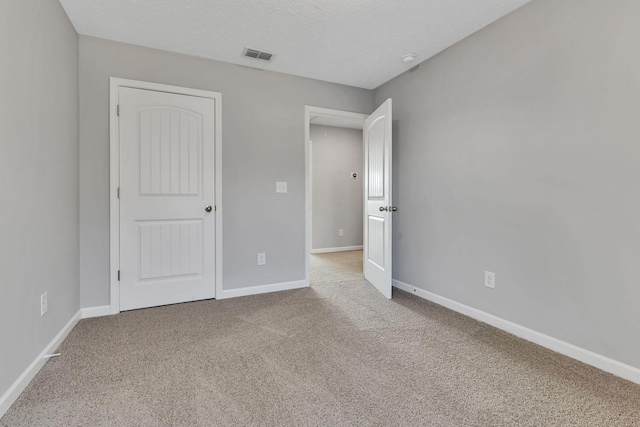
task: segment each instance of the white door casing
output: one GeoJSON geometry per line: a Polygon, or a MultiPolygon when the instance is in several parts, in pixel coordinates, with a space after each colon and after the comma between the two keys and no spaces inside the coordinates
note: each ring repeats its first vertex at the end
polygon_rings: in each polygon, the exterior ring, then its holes
{"type": "Polygon", "coordinates": [[[392,100],[388,99],[365,120],[364,133],[364,205],[364,277],[372,284],[386,297],[390,299],[392,295],[392,196],[391,192],[392,186],[392,100]]]}
{"type": "Polygon", "coordinates": [[[215,127],[216,103],[214,99],[180,94],[124,87],[119,87],[120,191],[120,269],[119,310],[126,310],[216,297],[215,145],[216,131],[215,127]],[[211,212],[204,211],[207,206],[212,206],[211,212]]]}
{"type": "Polygon", "coordinates": [[[306,207],[305,224],[306,229],[305,234],[305,272],[305,282],[309,287],[310,281],[310,255],[312,251],[312,174],[311,165],[312,155],[310,133],[311,118],[314,116],[331,117],[335,117],[345,119],[352,121],[360,121],[364,129],[364,120],[369,116],[364,114],[326,108],[313,106],[305,106],[305,203],[306,207]]]}

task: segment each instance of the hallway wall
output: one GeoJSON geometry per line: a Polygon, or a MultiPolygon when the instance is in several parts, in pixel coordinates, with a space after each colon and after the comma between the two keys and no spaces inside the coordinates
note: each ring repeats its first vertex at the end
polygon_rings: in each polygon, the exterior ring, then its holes
{"type": "Polygon", "coordinates": [[[312,145],[312,250],[362,246],[363,238],[363,130],[314,125],[310,125],[310,137],[312,145]],[[357,172],[357,178],[352,178],[352,172],[357,172]],[[339,236],[339,229],[343,229],[343,236],[339,236]]]}

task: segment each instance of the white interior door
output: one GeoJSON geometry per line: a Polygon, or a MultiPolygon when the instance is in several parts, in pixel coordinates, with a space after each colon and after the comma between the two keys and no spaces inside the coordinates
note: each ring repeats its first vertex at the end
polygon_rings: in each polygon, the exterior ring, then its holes
{"type": "Polygon", "coordinates": [[[384,295],[390,299],[392,295],[392,213],[396,208],[391,206],[392,169],[392,99],[387,99],[380,107],[365,120],[364,133],[364,175],[365,191],[364,224],[364,277],[371,283],[384,295]]]}
{"type": "Polygon", "coordinates": [[[215,298],[215,228],[214,185],[215,99],[130,88],[119,88],[120,188],[120,310],[127,310],[211,298],[215,298]]]}

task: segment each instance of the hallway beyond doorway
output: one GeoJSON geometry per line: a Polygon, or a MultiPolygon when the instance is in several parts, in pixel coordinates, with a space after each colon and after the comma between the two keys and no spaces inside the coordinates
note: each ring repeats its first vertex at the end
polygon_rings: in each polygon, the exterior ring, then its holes
{"type": "Polygon", "coordinates": [[[310,285],[315,288],[328,286],[332,284],[351,282],[361,283],[365,285],[368,285],[364,279],[363,274],[363,250],[338,252],[310,255],[310,285]]]}

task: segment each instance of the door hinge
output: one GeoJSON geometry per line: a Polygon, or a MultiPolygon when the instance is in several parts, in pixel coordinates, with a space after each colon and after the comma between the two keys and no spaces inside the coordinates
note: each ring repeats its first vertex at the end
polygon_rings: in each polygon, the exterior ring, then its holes
{"type": "Polygon", "coordinates": [[[118,281],[120,281],[120,270],[118,270],[117,275],[118,281]]]}
{"type": "Polygon", "coordinates": [[[117,198],[120,199],[120,187],[118,187],[117,190],[117,198]]]}
{"type": "Polygon", "coordinates": [[[117,116],[120,116],[120,106],[118,103],[117,108],[117,116]]]}

